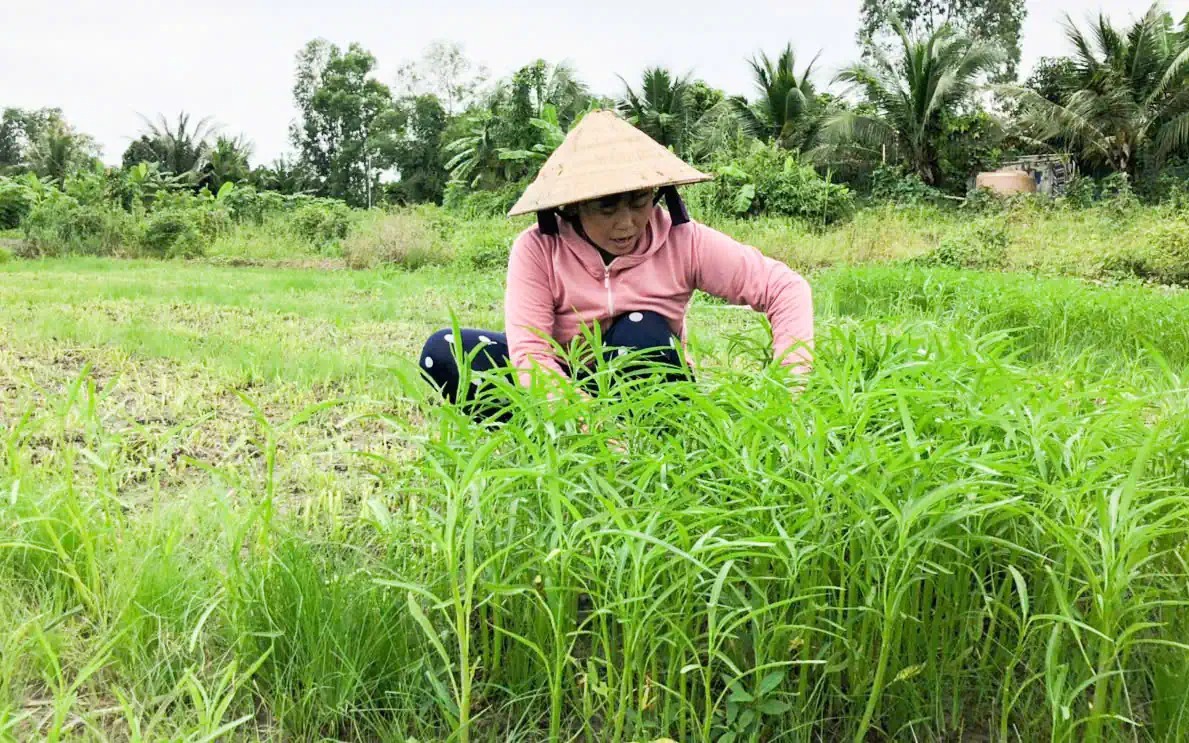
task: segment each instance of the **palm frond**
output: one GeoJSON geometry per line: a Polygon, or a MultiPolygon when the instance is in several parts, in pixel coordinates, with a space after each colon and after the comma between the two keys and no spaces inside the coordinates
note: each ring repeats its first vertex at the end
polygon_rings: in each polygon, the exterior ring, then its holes
{"type": "Polygon", "coordinates": [[[1162,162],[1171,154],[1176,151],[1189,148],[1189,112],[1185,112],[1160,126],[1154,138],[1157,161],[1162,162]]]}

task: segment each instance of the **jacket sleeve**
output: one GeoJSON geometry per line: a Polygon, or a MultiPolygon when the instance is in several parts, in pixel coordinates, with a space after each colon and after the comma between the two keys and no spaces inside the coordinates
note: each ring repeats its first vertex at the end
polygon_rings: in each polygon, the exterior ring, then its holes
{"type": "Polygon", "coordinates": [[[811,289],[807,281],[783,263],[764,255],[756,248],[741,244],[723,233],[696,222],[693,240],[693,278],[695,287],[734,304],[745,304],[765,313],[771,325],[775,358],[795,372],[807,373],[811,368],[814,327],[814,320],[811,289]]]}
{"type": "Polygon", "coordinates": [[[519,378],[521,385],[530,386],[532,379],[532,367],[537,366],[560,377],[565,377],[550,341],[554,328],[554,302],[549,280],[549,266],[547,250],[527,232],[517,239],[510,253],[505,296],[505,327],[511,361],[520,371],[519,378]]]}

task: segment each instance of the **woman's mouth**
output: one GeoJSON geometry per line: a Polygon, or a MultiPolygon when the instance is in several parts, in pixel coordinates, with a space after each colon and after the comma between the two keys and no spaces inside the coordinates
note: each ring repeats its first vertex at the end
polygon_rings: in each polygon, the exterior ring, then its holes
{"type": "Polygon", "coordinates": [[[636,238],[634,237],[628,237],[626,238],[611,238],[611,242],[615,248],[624,250],[629,249],[634,245],[636,238]]]}

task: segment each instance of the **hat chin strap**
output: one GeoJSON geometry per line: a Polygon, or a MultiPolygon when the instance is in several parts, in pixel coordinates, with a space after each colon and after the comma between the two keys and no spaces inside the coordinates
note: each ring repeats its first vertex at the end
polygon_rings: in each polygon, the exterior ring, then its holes
{"type": "Polygon", "coordinates": [[[690,221],[688,212],[675,186],[670,185],[661,188],[658,192],[657,197],[657,202],[662,197],[665,199],[666,205],[671,217],[671,222],[674,226],[686,223],[690,221]]]}
{"type": "MultiPolygon", "coordinates": [[[[687,210],[675,186],[669,185],[659,189],[653,203],[657,205],[662,197],[671,216],[671,224],[674,226],[690,222],[690,218],[687,210]]],[[[559,232],[556,209],[537,210],[538,229],[543,235],[556,236],[559,232]]]]}
{"type": "Polygon", "coordinates": [[[537,217],[539,230],[542,234],[550,236],[556,236],[559,232],[556,210],[552,209],[542,210],[537,212],[537,217]]]}

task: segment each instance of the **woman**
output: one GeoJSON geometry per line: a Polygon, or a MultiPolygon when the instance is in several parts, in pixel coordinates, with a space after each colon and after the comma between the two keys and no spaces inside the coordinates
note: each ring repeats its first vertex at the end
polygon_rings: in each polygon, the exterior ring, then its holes
{"type": "Polygon", "coordinates": [[[806,373],[810,366],[814,318],[808,282],[787,266],[704,225],[689,220],[675,187],[709,179],[610,111],[595,111],[584,117],[549,159],[508,216],[537,212],[538,224],[518,235],[510,255],[505,298],[505,333],[464,328],[458,340],[448,328],[431,335],[421,353],[420,364],[432,383],[452,402],[459,397],[460,374],[453,349],[459,344],[474,371],[481,372],[513,363],[524,385],[531,383],[534,369],[561,379],[569,374],[549,339],[565,346],[597,323],[605,346],[622,352],[650,349],[655,360],[679,367],[676,343],[685,343],[685,314],[695,288],[766,313],[772,327],[775,354],[792,372],[806,373]],[[663,196],[668,210],[656,205],[663,196]]]}

